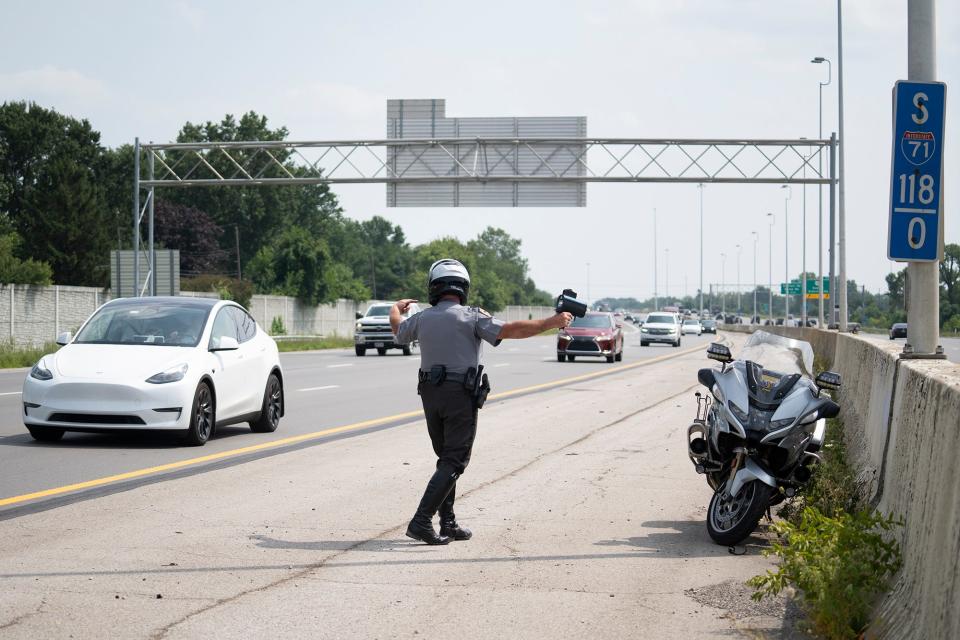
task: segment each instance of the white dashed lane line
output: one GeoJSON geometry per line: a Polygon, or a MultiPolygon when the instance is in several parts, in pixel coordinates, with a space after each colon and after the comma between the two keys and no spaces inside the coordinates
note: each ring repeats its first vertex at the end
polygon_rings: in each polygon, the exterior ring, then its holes
{"type": "Polygon", "coordinates": [[[8,392],[0,393],[0,397],[1,396],[20,395],[22,392],[18,391],[16,392],[8,392]]]}
{"type": "Polygon", "coordinates": [[[341,364],[327,365],[327,368],[338,368],[347,367],[351,367],[354,365],[351,363],[347,363],[345,364],[341,364]]]}
{"type": "Polygon", "coordinates": [[[322,386],[306,388],[299,389],[299,391],[303,392],[323,390],[338,388],[341,385],[325,385],[327,386],[322,386]]]}
{"type": "Polygon", "coordinates": [[[502,363],[494,365],[494,368],[505,367],[510,366],[510,363],[502,363]]]}

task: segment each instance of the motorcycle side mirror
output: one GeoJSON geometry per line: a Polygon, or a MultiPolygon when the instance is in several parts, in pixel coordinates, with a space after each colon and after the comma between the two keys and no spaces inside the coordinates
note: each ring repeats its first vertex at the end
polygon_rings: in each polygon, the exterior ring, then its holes
{"type": "Polygon", "coordinates": [[[707,358],[718,361],[724,364],[730,363],[733,359],[730,351],[727,346],[717,343],[711,343],[707,350],[707,358]]]}
{"type": "Polygon", "coordinates": [[[815,384],[819,390],[837,390],[841,388],[842,380],[840,374],[829,371],[823,371],[815,378],[815,384]]]}

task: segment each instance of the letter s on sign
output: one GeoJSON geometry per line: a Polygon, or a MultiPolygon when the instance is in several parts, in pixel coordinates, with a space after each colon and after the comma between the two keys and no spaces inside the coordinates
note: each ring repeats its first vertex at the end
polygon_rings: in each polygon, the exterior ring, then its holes
{"type": "Polygon", "coordinates": [[[913,101],[913,105],[918,108],[920,114],[912,114],[911,116],[914,123],[918,125],[924,124],[928,119],[929,115],[925,103],[928,102],[928,97],[924,92],[919,92],[914,95],[913,101]]]}

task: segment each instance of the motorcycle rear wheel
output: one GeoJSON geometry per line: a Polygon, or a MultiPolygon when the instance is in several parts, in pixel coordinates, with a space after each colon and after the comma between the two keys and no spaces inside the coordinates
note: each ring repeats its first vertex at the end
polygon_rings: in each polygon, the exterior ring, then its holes
{"type": "Polygon", "coordinates": [[[706,523],[709,535],[718,544],[726,546],[736,545],[749,536],[755,529],[770,503],[772,488],[756,479],[744,485],[736,496],[724,498],[727,481],[719,487],[709,503],[706,523]]]}

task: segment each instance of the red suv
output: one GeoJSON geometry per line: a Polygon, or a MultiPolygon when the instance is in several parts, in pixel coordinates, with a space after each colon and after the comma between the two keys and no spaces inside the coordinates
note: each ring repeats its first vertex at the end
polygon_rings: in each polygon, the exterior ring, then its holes
{"type": "Polygon", "coordinates": [[[557,344],[557,360],[562,363],[564,360],[572,362],[578,356],[605,357],[608,362],[622,361],[624,342],[621,326],[612,313],[602,312],[588,312],[583,318],[575,318],[569,327],[559,330],[557,344]]]}

